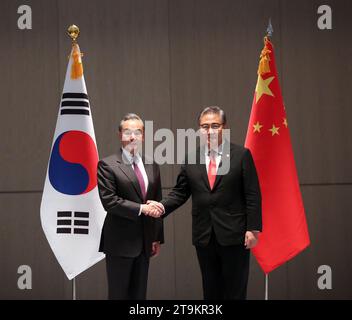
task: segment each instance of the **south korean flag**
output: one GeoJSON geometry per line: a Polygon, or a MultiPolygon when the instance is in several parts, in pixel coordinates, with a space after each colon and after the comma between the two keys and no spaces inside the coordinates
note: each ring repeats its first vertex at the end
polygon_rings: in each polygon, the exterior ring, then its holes
{"type": "Polygon", "coordinates": [[[104,258],[104,254],[98,251],[102,228],[106,213],[100,201],[97,186],[97,169],[98,155],[93,125],[92,116],[83,73],[81,54],[78,44],[74,43],[72,49],[66,75],[51,151],[42,198],[40,215],[43,229],[47,239],[59,263],[70,280],[104,258]]]}

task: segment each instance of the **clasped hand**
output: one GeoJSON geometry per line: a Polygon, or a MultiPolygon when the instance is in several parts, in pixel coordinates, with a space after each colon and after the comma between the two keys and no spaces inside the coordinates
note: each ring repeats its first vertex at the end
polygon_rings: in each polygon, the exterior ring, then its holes
{"type": "Polygon", "coordinates": [[[142,213],[146,215],[146,216],[150,216],[155,218],[159,218],[164,212],[164,208],[162,204],[156,201],[150,200],[148,200],[147,203],[142,205],[142,213]]]}

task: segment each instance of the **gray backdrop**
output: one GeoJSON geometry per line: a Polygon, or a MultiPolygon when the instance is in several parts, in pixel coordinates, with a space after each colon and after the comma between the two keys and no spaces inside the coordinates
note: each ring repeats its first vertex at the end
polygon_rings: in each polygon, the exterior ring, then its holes
{"type": "MultiPolygon", "coordinates": [[[[258,61],[268,20],[272,18],[277,65],[290,128],[293,146],[310,232],[311,246],[297,257],[270,274],[269,297],[273,299],[352,299],[351,215],[352,149],[349,140],[352,116],[351,99],[352,85],[351,0],[314,1],[244,0],[69,0],[27,0],[33,11],[33,29],[21,31],[17,26],[17,9],[24,1],[0,0],[0,88],[1,102],[0,135],[1,139],[0,178],[0,299],[71,299],[72,287],[56,260],[41,230],[39,210],[46,170],[70,48],[70,41],[66,35],[67,26],[75,22],[81,29],[79,43],[84,55],[85,76],[91,105],[100,157],[113,153],[118,146],[116,131],[121,116],[127,112],[136,112],[147,120],[153,120],[155,129],[167,127],[173,129],[195,127],[197,114],[202,107],[215,104],[223,107],[228,115],[232,140],[240,144],[244,143],[256,80],[258,61]],[[333,29],[322,31],[317,28],[317,8],[322,4],[329,4],[333,11],[333,29]],[[30,265],[33,273],[33,290],[18,290],[17,285],[19,265],[30,265]],[[332,290],[320,290],[317,285],[319,266],[325,264],[332,268],[332,290]]],[[[200,273],[191,240],[190,201],[165,221],[166,242],[160,255],[151,262],[148,295],[149,299],[202,299],[200,273]]],[[[82,299],[105,299],[107,295],[105,265],[104,260],[77,277],[77,298],[82,299]]],[[[264,299],[264,275],[252,258],[248,299],[264,299]]],[[[162,169],[163,192],[167,193],[175,183],[178,166],[164,165],[162,169]]]]}

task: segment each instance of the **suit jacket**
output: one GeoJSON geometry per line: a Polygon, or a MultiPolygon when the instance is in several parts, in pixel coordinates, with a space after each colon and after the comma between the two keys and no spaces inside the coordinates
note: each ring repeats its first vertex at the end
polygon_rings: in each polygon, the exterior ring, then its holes
{"type": "MultiPolygon", "coordinates": [[[[139,215],[140,206],[143,202],[143,198],[138,181],[131,164],[126,164],[121,148],[119,153],[110,156],[99,161],[98,166],[98,181],[99,195],[102,203],[107,213],[104,223],[101,238],[99,251],[103,252],[110,255],[125,257],[136,257],[141,253],[143,248],[148,257],[150,256],[152,247],[152,242],[157,241],[164,242],[162,219],[157,219],[146,216],[142,213],[139,215]]],[[[160,201],[162,197],[160,174],[159,168],[157,164],[145,164],[144,158],[142,158],[145,169],[148,179],[148,187],[146,195],[146,199],[160,201]]]]}
{"type": "Polygon", "coordinates": [[[218,242],[223,246],[232,245],[243,244],[245,232],[253,230],[262,231],[261,208],[261,196],[259,184],[255,166],[249,149],[234,144],[230,144],[227,149],[229,153],[223,153],[219,168],[221,167],[225,156],[229,161],[229,170],[227,174],[217,176],[212,190],[210,189],[205,161],[204,147],[197,149],[195,157],[197,164],[190,164],[187,156],[178,176],[176,185],[165,199],[161,201],[165,209],[165,217],[184,203],[192,195],[192,241],[195,246],[206,246],[209,242],[211,234],[213,228],[218,242]]]}

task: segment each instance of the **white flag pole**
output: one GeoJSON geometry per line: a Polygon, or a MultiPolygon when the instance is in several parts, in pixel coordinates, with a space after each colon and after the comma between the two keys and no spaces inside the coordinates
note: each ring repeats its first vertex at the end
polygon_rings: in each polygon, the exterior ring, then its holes
{"type": "Polygon", "coordinates": [[[72,288],[72,300],[76,300],[76,280],[74,277],[72,280],[72,285],[73,283],[72,288]]]}

